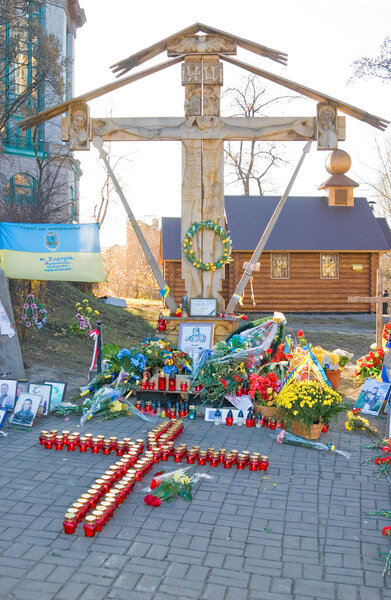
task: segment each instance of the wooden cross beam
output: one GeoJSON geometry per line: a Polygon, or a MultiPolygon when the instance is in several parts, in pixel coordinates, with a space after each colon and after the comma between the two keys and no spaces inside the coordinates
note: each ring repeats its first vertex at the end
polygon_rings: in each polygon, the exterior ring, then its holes
{"type": "Polygon", "coordinates": [[[376,296],[372,297],[348,297],[348,302],[353,303],[376,303],[376,343],[378,348],[382,347],[383,319],[383,304],[384,300],[383,293],[383,273],[381,269],[377,269],[377,289],[376,296]]]}

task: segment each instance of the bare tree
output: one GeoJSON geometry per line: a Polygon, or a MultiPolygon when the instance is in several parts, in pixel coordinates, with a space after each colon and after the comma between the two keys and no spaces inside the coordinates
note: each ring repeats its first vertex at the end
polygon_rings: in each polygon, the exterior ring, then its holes
{"type": "MultiPolygon", "coordinates": [[[[239,142],[226,142],[225,147],[225,163],[230,167],[231,179],[227,184],[241,183],[244,195],[249,195],[252,181],[260,195],[264,195],[266,188],[271,191],[272,185],[269,176],[272,169],[288,163],[283,157],[283,150],[273,142],[241,141],[239,142]]],[[[236,88],[228,88],[224,93],[224,98],[228,104],[227,109],[233,112],[229,116],[261,117],[266,116],[270,105],[275,105],[277,102],[291,100],[297,96],[284,96],[271,98],[269,92],[260,84],[260,78],[254,75],[250,75],[243,79],[243,84],[236,88]]]]}
{"type": "Polygon", "coordinates": [[[354,70],[353,76],[350,78],[350,82],[362,78],[375,77],[386,82],[391,80],[391,36],[385,38],[380,47],[380,52],[378,56],[370,57],[365,56],[360,58],[352,63],[354,70]]]}
{"type": "Polygon", "coordinates": [[[33,140],[34,162],[30,164],[28,173],[17,173],[9,180],[3,182],[3,193],[0,197],[0,221],[46,223],[65,222],[76,219],[77,215],[72,206],[74,199],[70,197],[69,191],[71,186],[68,178],[73,177],[71,167],[74,162],[70,152],[66,146],[51,144],[49,152],[41,152],[38,148],[38,143],[36,139],[37,132],[35,130],[33,140]],[[33,183],[33,187],[28,187],[29,178],[33,183]]]}
{"type": "Polygon", "coordinates": [[[0,137],[4,136],[11,118],[15,115],[28,116],[38,111],[39,92],[46,96],[53,92],[56,96],[63,94],[63,76],[64,62],[61,58],[61,54],[59,42],[56,36],[46,33],[40,24],[38,11],[34,14],[34,5],[38,7],[39,3],[33,3],[29,0],[0,0],[0,137]]]}

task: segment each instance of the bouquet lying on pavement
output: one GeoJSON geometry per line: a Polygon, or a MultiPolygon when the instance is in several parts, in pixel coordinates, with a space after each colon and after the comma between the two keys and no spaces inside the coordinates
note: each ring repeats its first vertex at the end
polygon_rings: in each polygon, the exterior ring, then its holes
{"type": "Polygon", "coordinates": [[[321,451],[335,452],[343,456],[349,461],[351,455],[349,453],[336,449],[334,445],[330,443],[326,445],[320,442],[308,440],[284,430],[281,430],[280,432],[270,435],[279,443],[297,446],[305,448],[310,449],[321,451]]]}
{"type": "Polygon", "coordinates": [[[360,416],[361,408],[353,408],[352,411],[347,412],[348,419],[345,423],[345,429],[348,431],[364,431],[370,435],[376,436],[380,438],[382,437],[379,434],[377,429],[371,426],[369,422],[366,418],[360,416]]]}
{"type": "Polygon", "coordinates": [[[186,474],[191,467],[187,467],[168,473],[160,472],[154,475],[150,487],[145,489],[148,493],[144,498],[145,504],[155,507],[160,505],[162,500],[169,502],[179,496],[190,502],[192,499],[192,492],[193,484],[197,483],[201,478],[212,479],[211,475],[198,473],[194,474],[186,474]]]}

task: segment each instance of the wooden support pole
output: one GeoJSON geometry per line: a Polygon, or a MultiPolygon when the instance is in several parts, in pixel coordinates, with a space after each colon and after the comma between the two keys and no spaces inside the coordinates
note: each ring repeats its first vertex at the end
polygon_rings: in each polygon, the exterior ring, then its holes
{"type": "Polygon", "coordinates": [[[372,297],[348,297],[348,302],[353,303],[376,303],[376,343],[378,348],[382,348],[383,320],[383,304],[384,300],[383,295],[383,273],[382,269],[377,269],[376,276],[376,296],[372,297]]]}
{"type": "MultiPolygon", "coordinates": [[[[168,287],[157,263],[139,226],[128,203],[120,185],[111,167],[107,157],[107,153],[103,148],[103,140],[99,137],[95,136],[92,140],[92,144],[98,149],[99,154],[105,165],[108,173],[112,180],[117,193],[121,200],[125,210],[137,236],[139,242],[156,279],[160,289],[163,290],[168,287]]],[[[167,305],[171,313],[175,314],[177,307],[176,303],[171,293],[169,292],[165,299],[167,305]]]]}
{"type": "Polygon", "coordinates": [[[377,298],[376,305],[376,339],[377,347],[380,348],[382,347],[383,320],[383,273],[382,269],[377,269],[377,289],[376,294],[377,298]]]}
{"type": "Polygon", "coordinates": [[[240,299],[249,280],[252,275],[255,265],[258,261],[262,253],[271,234],[277,220],[285,204],[291,189],[307,153],[309,153],[312,141],[311,139],[305,146],[298,164],[289,182],[284,194],[278,203],[273,213],[257,246],[254,251],[246,269],[245,270],[226,308],[226,312],[230,313],[234,311],[236,306],[240,299]]]}

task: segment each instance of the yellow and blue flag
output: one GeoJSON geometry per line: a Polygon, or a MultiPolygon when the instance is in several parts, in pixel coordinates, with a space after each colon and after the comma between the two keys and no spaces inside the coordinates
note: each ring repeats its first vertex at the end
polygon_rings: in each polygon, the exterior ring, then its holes
{"type": "Polygon", "coordinates": [[[99,232],[99,227],[98,223],[86,224],[58,224],[8,223],[0,222],[0,266],[8,278],[46,280],[69,281],[100,282],[106,279],[102,258],[100,253],[99,232]]]}

